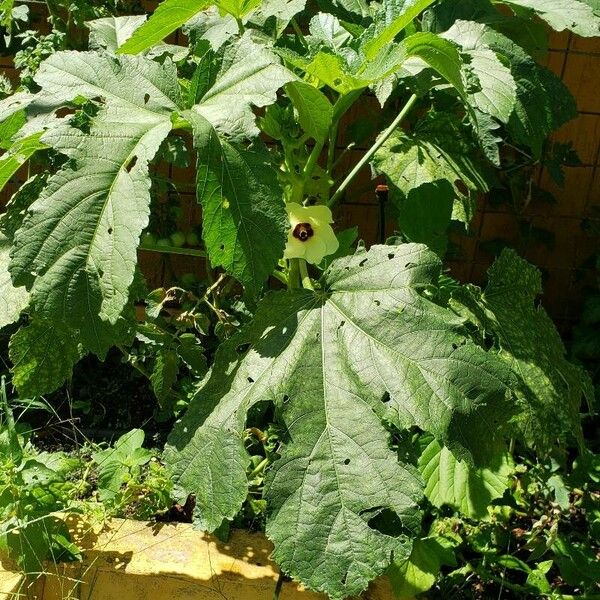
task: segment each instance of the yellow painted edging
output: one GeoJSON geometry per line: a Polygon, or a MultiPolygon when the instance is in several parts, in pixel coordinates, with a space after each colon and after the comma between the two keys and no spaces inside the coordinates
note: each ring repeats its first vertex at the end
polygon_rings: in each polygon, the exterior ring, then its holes
{"type": "MultiPolygon", "coordinates": [[[[81,524],[73,519],[70,524],[82,547],[86,549],[83,562],[48,566],[48,572],[30,590],[22,586],[18,594],[20,575],[0,569],[0,599],[59,600],[272,600],[278,574],[277,568],[269,557],[272,547],[265,536],[236,530],[226,544],[214,537],[192,529],[191,525],[152,523],[114,519],[100,531],[89,528],[84,530],[81,524]]],[[[304,590],[292,581],[284,584],[279,600],[325,600],[325,596],[304,590]]],[[[392,600],[393,596],[386,579],[381,578],[361,597],[365,600],[392,600]]]]}

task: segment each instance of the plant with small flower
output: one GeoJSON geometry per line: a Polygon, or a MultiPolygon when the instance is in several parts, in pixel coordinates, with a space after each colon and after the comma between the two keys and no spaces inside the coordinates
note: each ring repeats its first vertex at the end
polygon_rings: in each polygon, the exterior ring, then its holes
{"type": "Polygon", "coordinates": [[[195,496],[195,526],[221,532],[247,507],[264,512],[266,530],[282,571],[336,600],[358,594],[391,566],[412,565],[413,541],[420,538],[423,500],[482,507],[507,481],[506,440],[518,437],[545,453],[555,440],[581,439],[578,407],[592,388],[584,372],[569,363],[551,322],[533,303],[541,288],[539,273],[510,250],[493,265],[486,291],[458,284],[443,274],[444,237],[452,224],[468,228],[479,196],[498,183],[492,170],[504,168],[507,150],[540,162],[546,137],[576,114],[575,104],[560,80],[533,60],[545,35],[538,21],[591,38],[600,31],[598,11],[584,0],[479,2],[447,0],[385,0],[381,2],[164,0],[152,15],[90,21],[90,51],[55,51],[39,65],[33,61],[21,88],[0,103],[1,141],[8,151],[0,160],[1,186],[29,160],[45,166],[20,187],[0,219],[0,327],[22,321],[10,341],[13,381],[20,394],[36,396],[61,386],[83,354],[103,357],[116,345],[150,381],[161,403],[168,399],[183,370],[197,372],[189,405],[172,431],[163,455],[178,503],[195,496]],[[388,205],[380,205],[380,232],[393,222],[397,235],[369,248],[337,224],[360,175],[369,168],[390,187],[388,205]],[[202,210],[201,240],[180,233],[155,239],[156,214],[180,192],[160,168],[183,157],[196,159],[195,195],[202,210]],[[194,290],[178,284],[149,293],[136,262],[140,251],[199,259],[194,290]],[[458,499],[438,485],[441,460],[458,463],[454,471],[476,482],[458,499]],[[413,432],[430,441],[418,461],[401,444],[413,432]],[[183,26],[188,45],[165,44],[164,37],[183,26]],[[560,415],[549,427],[544,421],[547,410],[560,415]],[[357,118],[357,108],[372,105],[367,118],[357,118]]]}

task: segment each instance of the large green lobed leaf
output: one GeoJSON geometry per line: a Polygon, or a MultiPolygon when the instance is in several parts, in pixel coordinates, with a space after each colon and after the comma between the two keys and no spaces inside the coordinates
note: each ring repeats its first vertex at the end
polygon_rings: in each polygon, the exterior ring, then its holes
{"type": "Polygon", "coordinates": [[[248,31],[244,36],[226,48],[221,63],[221,67],[216,75],[213,85],[200,98],[194,109],[214,126],[218,132],[236,140],[255,137],[259,134],[252,107],[264,107],[277,101],[277,91],[285,84],[296,79],[295,75],[281,64],[278,58],[263,41],[254,39],[252,32],[248,31]]]}
{"type": "Polygon", "coordinates": [[[261,302],[254,323],[221,346],[212,373],[171,436],[164,458],[172,471],[179,500],[196,493],[198,525],[212,529],[238,512],[247,493],[246,468],[249,460],[241,440],[248,410],[261,400],[274,402],[288,434],[281,456],[268,473],[265,494],[271,511],[266,531],[275,544],[274,556],[284,571],[336,599],[359,593],[396,557],[409,556],[411,534],[418,525],[417,502],[421,495],[421,483],[413,468],[398,461],[391,449],[383,420],[404,428],[416,425],[433,433],[464,459],[480,459],[486,452],[480,441],[499,435],[511,408],[506,399],[510,375],[503,363],[468,340],[462,328],[462,321],[424,296],[426,289],[437,282],[441,267],[439,259],[424,247],[411,244],[397,247],[379,246],[333,262],[322,279],[322,292],[303,291],[272,293],[261,302]],[[375,526],[376,517],[391,511],[403,525],[398,538],[384,534],[375,526]]]}
{"type": "Polygon", "coordinates": [[[36,82],[42,89],[31,108],[51,112],[78,96],[100,99],[102,106],[87,134],[65,122],[50,129],[42,138],[45,143],[72,159],[49,180],[40,197],[31,205],[21,228],[16,232],[10,268],[14,283],[31,289],[33,306],[40,317],[64,322],[81,329],[83,341],[87,348],[101,354],[107,350],[106,329],[116,324],[126,306],[137,260],[136,251],[141,233],[148,223],[150,197],[149,192],[148,164],[171,129],[171,114],[177,105],[178,87],[175,70],[169,63],[162,66],[141,57],[116,59],[92,53],[65,52],[56,54],[44,63],[36,77],[36,82]]]}

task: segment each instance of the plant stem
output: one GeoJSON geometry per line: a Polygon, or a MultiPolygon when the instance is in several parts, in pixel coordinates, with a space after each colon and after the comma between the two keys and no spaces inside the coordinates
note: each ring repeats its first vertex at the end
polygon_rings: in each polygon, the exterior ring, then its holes
{"type": "Polygon", "coordinates": [[[284,581],[284,577],[285,577],[281,571],[279,575],[274,593],[273,598],[273,600],[279,600],[280,596],[280,595],[284,581]]]}
{"type": "Polygon", "coordinates": [[[308,47],[305,37],[298,24],[295,18],[294,17],[291,21],[291,23],[292,27],[298,40],[306,50],[308,47]]]}
{"type": "Polygon", "coordinates": [[[250,481],[251,480],[263,471],[269,464],[269,460],[268,458],[264,458],[257,466],[248,476],[248,480],[250,481]]]}
{"type": "Polygon", "coordinates": [[[0,385],[0,401],[6,420],[6,426],[10,436],[15,430],[14,416],[8,402],[8,398],[6,392],[6,376],[2,374],[0,385]]]}
{"type": "Polygon", "coordinates": [[[272,274],[272,276],[276,278],[278,280],[286,285],[288,284],[288,280],[284,273],[278,270],[275,270],[272,274]]]}
{"type": "Polygon", "coordinates": [[[335,157],[335,152],[338,134],[339,122],[334,122],[331,126],[329,134],[328,148],[327,165],[327,171],[330,175],[333,169],[335,157]]]}
{"type": "Polygon", "coordinates": [[[314,147],[305,166],[304,171],[304,181],[307,181],[312,175],[312,173],[320,155],[324,145],[323,141],[319,142],[316,142],[314,147]]]}
{"type": "Polygon", "coordinates": [[[328,207],[333,207],[341,198],[345,190],[359,172],[370,160],[380,147],[384,144],[404,119],[413,107],[418,99],[417,95],[413,94],[409,99],[399,114],[390,125],[380,136],[375,143],[367,152],[352,170],[344,180],[328,202],[328,207]]]}
{"type": "Polygon", "coordinates": [[[173,254],[204,258],[208,257],[206,251],[192,248],[185,248],[172,246],[164,247],[160,247],[154,246],[152,247],[140,246],[139,249],[144,251],[151,252],[155,252],[163,254],[173,254]]]}
{"type": "Polygon", "coordinates": [[[302,283],[302,287],[306,289],[313,290],[314,292],[314,287],[312,283],[311,279],[308,273],[307,262],[303,259],[299,259],[299,267],[300,275],[302,283]]]}
{"type": "Polygon", "coordinates": [[[300,267],[299,264],[299,259],[293,258],[289,260],[288,283],[288,289],[297,289],[300,287],[299,272],[300,267]]]}

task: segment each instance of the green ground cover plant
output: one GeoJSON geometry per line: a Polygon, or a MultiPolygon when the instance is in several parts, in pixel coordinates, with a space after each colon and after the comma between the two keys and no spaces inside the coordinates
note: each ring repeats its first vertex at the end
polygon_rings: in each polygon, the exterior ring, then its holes
{"type": "MultiPolygon", "coordinates": [[[[376,576],[388,573],[400,598],[432,589],[440,594],[484,594],[487,585],[525,597],[598,593],[598,458],[585,443],[580,413],[589,414],[595,387],[586,371],[570,359],[555,326],[537,300],[542,290],[540,272],[509,248],[498,255],[484,289],[454,281],[443,269],[450,228],[469,229],[479,195],[499,188],[518,151],[533,165],[548,159],[547,135],[576,115],[575,102],[559,79],[535,60],[546,53],[548,27],[590,37],[600,34],[600,7],[593,0],[386,0],[382,2],[322,0],[164,0],[152,15],[123,15],[128,5],[102,6],[111,16],[66,23],[59,7],[49,2],[53,31],[43,38],[29,35],[20,84],[0,101],[0,188],[27,168],[28,174],[0,217],[0,326],[9,331],[10,378],[20,402],[60,391],[82,359],[107,359],[116,349],[148,382],[158,402],[157,420],[177,419],[158,461],[143,445],[145,432],[136,427],[109,448],[92,448],[88,461],[97,471],[96,496],[109,511],[146,517],[167,509],[171,497],[182,506],[194,499],[193,521],[198,528],[226,536],[231,525],[263,528],[274,545],[273,556],[283,573],[336,600],[360,594],[376,576]],[[387,218],[395,223],[396,235],[370,247],[360,241],[357,230],[336,228],[336,211],[365,167],[388,184],[387,218]],[[137,262],[139,250],[196,257],[204,266],[164,288],[149,290],[137,262]],[[163,175],[168,165],[196,167],[195,193],[203,214],[199,228],[183,231],[177,185],[163,175]],[[352,117],[366,97],[380,103],[375,115],[352,117]],[[187,45],[164,40],[182,27],[187,45]],[[368,148],[346,168],[356,145],[368,148]]],[[[6,539],[28,572],[40,571],[39,558],[78,555],[58,525],[47,534],[32,568],[24,549],[28,528],[47,527],[52,513],[70,507],[72,483],[55,463],[45,466],[15,425],[14,408],[3,393],[2,452],[12,476],[0,489],[6,539]],[[43,499],[23,506],[23,490],[43,499]]],[[[23,16],[6,0],[0,8],[5,28],[23,16]]]]}

